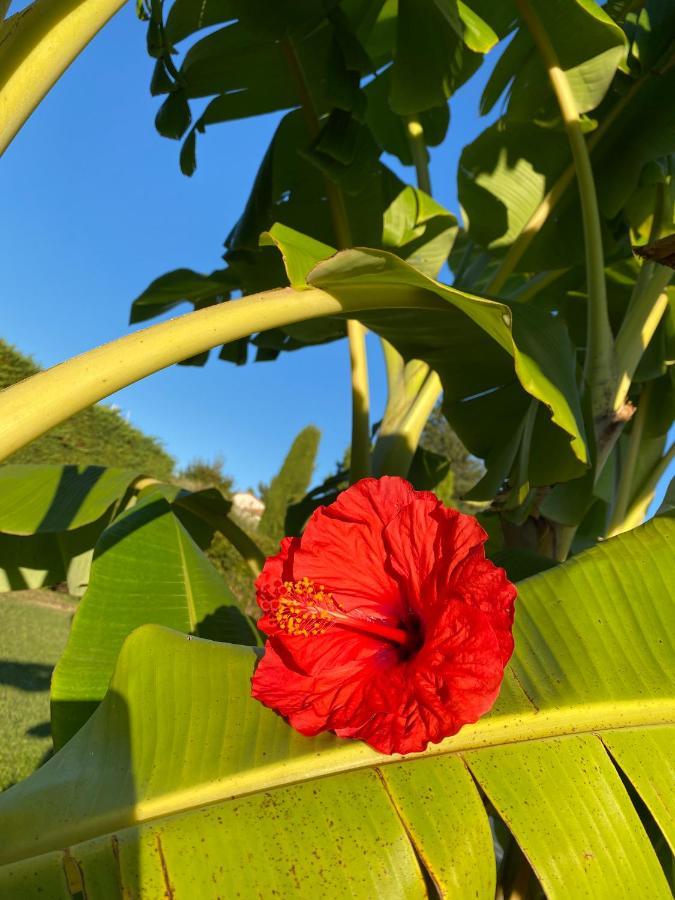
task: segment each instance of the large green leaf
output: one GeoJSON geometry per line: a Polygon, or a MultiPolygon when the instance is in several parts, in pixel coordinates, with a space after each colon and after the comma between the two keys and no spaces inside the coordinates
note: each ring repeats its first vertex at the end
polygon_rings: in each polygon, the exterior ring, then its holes
{"type": "MultiPolygon", "coordinates": [[[[594,0],[531,0],[531,4],[552,44],[561,67],[567,79],[579,113],[586,113],[596,108],[605,96],[618,67],[625,59],[627,42],[623,32],[594,0]]],[[[482,111],[487,112],[508,88],[508,116],[531,121],[537,116],[557,118],[554,96],[542,60],[526,27],[521,27],[495,67],[483,94],[482,111]]]]}
{"type": "MultiPolygon", "coordinates": [[[[469,236],[482,246],[497,249],[509,247],[535,214],[546,213],[536,228],[531,244],[518,263],[517,270],[528,272],[544,269],[566,269],[583,260],[584,248],[577,188],[566,136],[562,130],[553,130],[533,121],[519,121],[506,117],[490,127],[463,151],[458,172],[458,184],[460,201],[469,221],[469,236]]],[[[621,75],[616,78],[612,90],[596,112],[598,126],[587,138],[598,191],[606,253],[630,255],[628,244],[616,244],[616,218],[636,190],[643,167],[648,163],[675,151],[675,113],[668,99],[675,89],[675,69],[665,59],[663,64],[630,80],[621,75]]]]}
{"type": "Polygon", "coordinates": [[[308,282],[338,296],[359,290],[386,293],[394,290],[410,293],[411,305],[422,305],[425,297],[441,298],[445,303],[436,309],[379,313],[375,310],[360,317],[371,329],[391,342],[406,359],[423,359],[440,374],[444,391],[444,411],[465,445],[475,454],[487,459],[518,430],[531,396],[542,403],[562,431],[558,437],[547,416],[542,416],[529,459],[533,483],[549,483],[552,448],[542,451],[547,436],[561,446],[556,452],[556,478],[560,478],[560,459],[571,478],[582,473],[588,458],[569,341],[565,328],[554,317],[518,304],[513,307],[467,294],[428,278],[395,256],[378,250],[346,251],[318,265],[308,276],[308,282]],[[500,415],[485,416],[485,408],[496,401],[500,415]],[[481,359],[481,367],[475,367],[475,359],[481,359]]]}
{"type": "Polygon", "coordinates": [[[37,533],[54,533],[77,529],[101,518],[117,504],[140,474],[130,470],[94,466],[26,465],[5,465],[0,468],[0,532],[26,536],[37,533]]]}
{"type": "MultiPolygon", "coordinates": [[[[521,474],[535,486],[578,477],[585,471],[588,459],[576,381],[572,346],[564,325],[551,314],[516,303],[513,307],[462,292],[433,280],[395,256],[380,250],[346,250],[318,264],[306,277],[306,281],[338,297],[379,293],[383,298],[395,291],[409,300],[410,310],[370,310],[358,316],[367,326],[393,344],[406,359],[423,359],[440,374],[444,391],[444,411],[468,450],[486,460],[490,477],[483,484],[481,498],[491,499],[510,471],[520,446],[521,474]],[[522,430],[532,397],[539,401],[532,440],[522,430]],[[508,460],[502,459],[504,445],[513,448],[508,460]],[[473,364],[480,357],[481,368],[473,364]]],[[[311,238],[285,227],[274,226],[264,239],[280,248],[290,281],[299,289],[304,285],[303,273],[325,248],[311,238]]],[[[287,331],[307,339],[304,325],[287,331]]],[[[330,329],[330,319],[321,328],[330,329]]]]}
{"type": "MultiPolygon", "coordinates": [[[[191,175],[196,165],[196,135],[212,124],[298,106],[301,102],[310,105],[320,116],[336,108],[347,113],[362,107],[365,99],[359,89],[360,74],[371,70],[371,62],[354,30],[364,18],[359,11],[338,9],[337,0],[268,3],[264,0],[234,0],[218,7],[182,0],[172,6],[164,26],[160,6],[149,20],[149,52],[158,59],[151,85],[152,93],[168,95],[156,117],[157,128],[164,136],[180,139],[191,127],[181,153],[181,169],[191,175]],[[175,63],[173,42],[198,32],[207,25],[228,23],[200,39],[188,49],[178,69],[175,63]],[[191,99],[212,97],[193,124],[191,99]]],[[[347,122],[349,134],[360,134],[359,124],[348,115],[340,120],[340,140],[347,122]]],[[[330,127],[336,123],[329,117],[315,147],[335,139],[330,127]]]]}
{"type": "Polygon", "coordinates": [[[391,91],[391,108],[401,115],[416,114],[437,107],[443,107],[451,96],[476,70],[482,62],[482,55],[491,49],[507,31],[515,14],[515,8],[511,0],[503,0],[498,4],[475,0],[399,0],[391,91]]]}
{"type": "Polygon", "coordinates": [[[145,490],[138,503],[105,530],[96,546],[89,585],[78,607],[66,648],[52,679],[52,729],[56,746],[61,746],[86,720],[104,696],[122,643],[136,627],[149,623],[165,625],[184,632],[234,643],[257,644],[255,628],[237,606],[237,602],[221,577],[194,541],[161,487],[145,490]]]}
{"type": "Polygon", "coordinates": [[[91,551],[101,532],[123,506],[133,484],[141,477],[140,473],[124,469],[104,468],[96,466],[22,465],[0,466],[0,590],[16,590],[68,582],[71,593],[76,594],[86,579],[91,551]]]}
{"type": "Polygon", "coordinates": [[[675,519],[665,516],[520,584],[513,655],[497,705],[489,715],[427,751],[405,759],[382,756],[360,743],[330,737],[304,738],[250,697],[250,677],[257,651],[191,639],[155,626],[139,629],[124,643],[106,699],[82,730],[41,770],[0,797],[0,888],[7,896],[68,898],[78,890],[91,896],[215,896],[238,891],[244,896],[426,897],[420,865],[425,866],[443,897],[494,897],[494,868],[486,814],[466,765],[517,839],[549,897],[671,896],[665,877],[620,777],[604,750],[605,745],[671,841],[673,784],[668,775],[675,731],[672,571],[675,519]]]}
{"type": "Polygon", "coordinates": [[[188,302],[198,309],[229,299],[232,290],[237,284],[228,269],[217,270],[206,276],[188,269],[177,269],[154,280],[142,294],[133,303],[130,316],[130,324],[138,323],[172,310],[182,302],[188,302]]]}

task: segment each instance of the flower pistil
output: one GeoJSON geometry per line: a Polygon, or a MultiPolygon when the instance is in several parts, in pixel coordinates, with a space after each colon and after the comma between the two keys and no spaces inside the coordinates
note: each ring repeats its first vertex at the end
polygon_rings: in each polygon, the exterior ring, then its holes
{"type": "Polygon", "coordinates": [[[332,593],[326,590],[324,585],[316,586],[309,578],[305,577],[295,582],[284,581],[278,596],[272,600],[262,604],[264,610],[269,613],[278,628],[289,635],[306,637],[322,635],[331,627],[336,626],[377,636],[405,647],[411,646],[415,636],[403,628],[396,628],[368,618],[348,614],[335,599],[332,593]]]}

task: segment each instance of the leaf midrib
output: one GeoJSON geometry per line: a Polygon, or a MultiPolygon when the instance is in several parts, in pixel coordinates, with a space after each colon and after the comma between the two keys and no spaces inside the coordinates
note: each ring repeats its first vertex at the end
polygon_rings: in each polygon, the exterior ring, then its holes
{"type": "Polygon", "coordinates": [[[488,717],[474,725],[466,726],[460,733],[423,752],[403,756],[379,754],[357,741],[346,741],[324,754],[326,763],[317,765],[307,776],[309,757],[317,757],[316,751],[186,788],[164,793],[91,820],[91,827],[85,828],[79,823],[41,834],[39,839],[9,858],[0,858],[0,866],[113,834],[123,829],[184,814],[265,791],[353,771],[421,758],[447,755],[569,736],[576,736],[631,729],[675,725],[675,696],[656,700],[607,701],[549,710],[488,717]]]}
{"type": "Polygon", "coordinates": [[[197,627],[198,621],[195,604],[195,600],[192,585],[190,571],[188,566],[183,542],[185,534],[177,518],[173,517],[174,523],[176,529],[177,543],[179,554],[185,592],[186,606],[190,632],[194,633],[197,627]]]}

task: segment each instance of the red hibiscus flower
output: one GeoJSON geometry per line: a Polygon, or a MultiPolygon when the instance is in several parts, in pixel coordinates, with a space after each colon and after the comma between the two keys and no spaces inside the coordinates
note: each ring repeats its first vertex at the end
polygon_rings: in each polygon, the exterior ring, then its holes
{"type": "Polygon", "coordinates": [[[503,571],[485,558],[483,545],[487,536],[474,518],[445,507],[432,493],[416,491],[403,478],[364,479],[341,494],[332,505],[315,510],[301,538],[285,538],[277,555],[268,559],[255,587],[263,614],[258,624],[269,636],[265,653],[253,676],[252,696],[283,715],[300,733],[310,736],[329,729],[342,737],[361,739],[383,754],[416,752],[451,735],[486,712],[497,698],[506,664],[513,650],[512,627],[516,590],[503,571]]]}

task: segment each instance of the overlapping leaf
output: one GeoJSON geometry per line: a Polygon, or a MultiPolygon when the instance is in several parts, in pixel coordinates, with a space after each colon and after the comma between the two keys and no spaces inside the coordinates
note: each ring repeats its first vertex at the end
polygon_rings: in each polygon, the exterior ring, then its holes
{"type": "MultiPolygon", "coordinates": [[[[463,151],[458,176],[460,200],[470,222],[469,235],[484,247],[497,249],[511,245],[536,212],[547,211],[518,267],[519,271],[565,268],[583,261],[583,245],[577,187],[564,132],[530,121],[518,121],[507,116],[488,129],[463,151]]],[[[675,90],[675,70],[664,57],[658,65],[631,78],[618,74],[606,98],[594,114],[598,127],[587,136],[598,191],[606,250],[628,256],[631,251],[627,245],[616,247],[614,220],[637,188],[644,165],[675,152],[675,115],[664,99],[675,90]]]]}
{"type": "MultiPolygon", "coordinates": [[[[596,3],[584,0],[531,0],[531,5],[553,46],[561,67],[567,79],[579,114],[594,110],[606,95],[616,71],[625,59],[627,42],[624,33],[596,3]]],[[[484,91],[481,108],[483,112],[489,111],[504,92],[508,91],[507,113],[510,118],[529,120],[539,117],[554,120],[558,117],[555,101],[544,65],[526,26],[522,25],[496,65],[484,91]]]]}
{"type": "MultiPolygon", "coordinates": [[[[579,476],[586,468],[587,452],[569,338],[563,325],[549,314],[516,304],[512,309],[501,303],[470,295],[434,281],[393,255],[379,250],[347,250],[317,265],[307,276],[308,282],[338,297],[379,291],[384,299],[394,290],[410,297],[410,310],[370,310],[358,317],[370,328],[391,342],[406,359],[423,359],[439,373],[443,384],[445,413],[465,445],[474,454],[487,460],[488,469],[504,467],[497,478],[497,487],[508,474],[513,460],[505,464],[494,458],[508,437],[513,435],[514,457],[520,445],[520,428],[532,397],[542,403],[526,465],[532,484],[550,483],[550,466],[555,466],[555,478],[579,476]],[[551,413],[554,428],[545,410],[551,413]],[[481,367],[473,364],[480,357],[481,367]]],[[[273,229],[271,234],[282,251],[289,275],[300,286],[299,271],[317,250],[313,243],[305,240],[306,253],[301,253],[303,236],[273,229]]]]}
{"type": "Polygon", "coordinates": [[[92,549],[102,531],[123,506],[132,486],[141,477],[139,472],[93,466],[23,465],[5,465],[0,468],[0,590],[34,588],[68,582],[71,593],[77,594],[85,583],[92,549]]]}
{"type": "Polygon", "coordinates": [[[549,897],[634,895],[666,898],[671,894],[650,842],[605,746],[672,844],[672,771],[675,701],[672,693],[675,626],[670,588],[675,522],[668,516],[596,548],[570,562],[520,584],[515,636],[516,650],[495,709],[488,716],[414,759],[383,757],[362,744],[330,737],[303,738],[249,696],[255,651],[194,640],[154,627],[141,628],[124,644],[106,701],[54,760],[0,798],[0,886],[7,895],[69,897],[73,891],[120,890],[152,896],[228,892],[234,883],[243,894],[303,893],[361,897],[427,897],[422,866],[445,897],[494,897],[495,875],[487,817],[469,770],[517,839],[549,897]],[[248,855],[252,846],[267,848],[253,866],[248,855]]]}
{"type": "Polygon", "coordinates": [[[395,60],[392,72],[391,108],[401,115],[415,115],[435,107],[442,107],[452,95],[476,70],[482,62],[482,55],[492,48],[507,31],[515,16],[515,7],[509,0],[504,0],[499,4],[457,0],[399,0],[398,7],[395,60]]]}
{"type": "MultiPolygon", "coordinates": [[[[78,607],[65,651],[55,671],[52,683],[52,730],[56,746],[62,746],[87,719],[105,694],[122,643],[135,627],[148,623],[162,624],[181,631],[231,643],[257,644],[256,629],[238,608],[236,600],[210,562],[201,551],[180,517],[180,507],[171,503],[179,491],[160,487],[147,488],[138,502],[105,530],[96,546],[88,588],[78,607]]],[[[206,543],[214,531],[197,518],[197,531],[206,529],[206,543]]]]}

